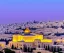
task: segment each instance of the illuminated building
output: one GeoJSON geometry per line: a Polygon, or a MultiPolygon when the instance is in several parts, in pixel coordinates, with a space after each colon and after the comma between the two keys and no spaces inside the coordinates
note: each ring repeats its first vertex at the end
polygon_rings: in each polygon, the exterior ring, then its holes
{"type": "MultiPolygon", "coordinates": [[[[44,39],[43,35],[41,34],[28,35],[15,34],[14,33],[12,41],[9,42],[8,46],[11,47],[12,47],[13,44],[15,46],[13,47],[19,48],[23,48],[25,44],[26,46],[27,47],[32,47],[30,48],[35,47],[36,48],[44,46],[45,42],[47,44],[52,44],[52,40],[50,39],[44,39]]],[[[30,34],[30,30],[28,28],[23,32],[26,34],[30,34]]]]}
{"type": "MultiPolygon", "coordinates": [[[[28,42],[33,42],[37,39],[41,41],[42,42],[50,42],[51,44],[52,40],[50,39],[45,39],[44,40],[43,35],[39,34],[34,34],[36,35],[27,36],[18,34],[14,34],[16,35],[13,35],[13,42],[17,42],[21,41],[28,42]]],[[[28,33],[26,34],[30,33],[30,31],[27,27],[25,31],[24,32],[24,33],[28,33]]]]}
{"type": "Polygon", "coordinates": [[[30,32],[29,28],[26,28],[24,32],[25,33],[30,33],[30,32]]]}
{"type": "Polygon", "coordinates": [[[0,47],[5,48],[6,42],[0,42],[0,47]]]}

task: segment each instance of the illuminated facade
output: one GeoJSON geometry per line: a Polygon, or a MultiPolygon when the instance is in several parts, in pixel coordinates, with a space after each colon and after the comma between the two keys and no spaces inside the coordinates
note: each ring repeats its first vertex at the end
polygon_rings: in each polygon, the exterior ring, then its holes
{"type": "Polygon", "coordinates": [[[0,47],[5,48],[6,42],[0,42],[0,47]]]}
{"type": "Polygon", "coordinates": [[[24,45],[28,48],[29,47],[34,48],[32,47],[37,48],[45,47],[43,46],[46,44],[48,45],[53,44],[52,40],[50,39],[44,39],[43,35],[41,34],[28,35],[30,34],[30,30],[28,29],[27,28],[24,32],[25,34],[29,34],[27,35],[15,34],[13,36],[12,42],[11,40],[8,45],[10,49],[11,48],[13,44],[14,46],[15,47],[20,49],[21,47],[23,50],[24,46],[24,45]]]}
{"type": "Polygon", "coordinates": [[[60,42],[64,43],[64,39],[57,39],[56,42],[58,43],[62,43],[60,42]]]}
{"type": "MultiPolygon", "coordinates": [[[[50,42],[51,44],[52,40],[50,39],[45,39],[44,40],[43,35],[39,34],[34,34],[36,35],[27,36],[18,34],[14,34],[16,35],[13,35],[13,42],[17,42],[21,41],[28,42],[33,42],[37,39],[41,41],[42,42],[50,42]]],[[[28,28],[23,32],[26,33],[30,33],[30,30],[28,28]]]]}

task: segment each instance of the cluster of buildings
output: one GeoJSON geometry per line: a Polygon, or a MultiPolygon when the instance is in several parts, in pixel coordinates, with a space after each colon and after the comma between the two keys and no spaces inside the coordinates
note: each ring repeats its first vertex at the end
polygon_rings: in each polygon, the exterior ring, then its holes
{"type": "MultiPolygon", "coordinates": [[[[0,42],[0,47],[5,48],[10,48],[11,50],[12,46],[13,46],[18,49],[21,49],[19,48],[23,49],[25,47],[29,48],[28,47],[37,49],[35,48],[42,48],[43,50],[44,45],[43,42],[48,44],[52,44],[52,40],[50,39],[44,39],[43,35],[42,34],[38,34],[30,35],[30,31],[31,32],[27,27],[25,31],[24,32],[25,35],[15,34],[14,34],[11,42],[10,40],[8,44],[7,43],[7,46],[5,42],[0,42]]],[[[42,52],[42,50],[40,51],[42,52]]],[[[34,51],[36,53],[37,51],[36,52],[34,51]]]]}
{"type": "Polygon", "coordinates": [[[1,51],[3,48],[8,48],[15,51],[16,53],[20,53],[24,52],[25,48],[26,50],[30,48],[31,48],[30,50],[30,52],[32,48],[33,50],[32,52],[35,53],[43,53],[41,52],[48,53],[53,53],[51,52],[52,48],[56,48],[52,50],[55,51],[55,49],[58,53],[58,50],[61,50],[57,48],[61,48],[63,52],[64,50],[64,35],[63,37],[64,33],[64,21],[60,21],[60,22],[58,21],[54,22],[30,22],[18,24],[17,23],[13,24],[3,25],[5,26],[0,25],[0,44],[1,49],[0,47],[1,51]],[[7,41],[8,39],[8,43],[6,45],[5,39],[7,41]],[[1,40],[5,40],[3,41],[1,41],[1,40]]]}
{"type": "MultiPolygon", "coordinates": [[[[25,29],[26,27],[29,27],[29,28],[36,28],[36,30],[41,30],[42,33],[44,32],[45,35],[46,33],[48,34],[53,32],[53,33],[57,33],[58,32],[58,33],[63,33],[64,32],[64,21],[56,21],[56,22],[50,22],[50,21],[49,22],[36,22],[35,20],[34,22],[26,22],[26,23],[20,23],[19,25],[18,23],[14,23],[14,24],[0,25],[0,34],[4,34],[5,33],[5,34],[10,34],[10,33],[13,34],[17,32],[17,33],[22,33],[24,28],[25,29]],[[50,31],[50,30],[52,30],[50,31]],[[45,32],[47,32],[45,33],[45,32]],[[43,29],[44,29],[44,30],[43,29]]],[[[55,34],[54,34],[55,35],[55,34]]]]}
{"type": "Polygon", "coordinates": [[[61,42],[64,42],[64,39],[63,40],[62,39],[60,40],[60,39],[56,39],[55,41],[54,39],[47,39],[47,38],[44,38],[44,36],[42,34],[36,34],[34,33],[34,34],[31,33],[30,29],[28,28],[25,29],[23,34],[14,34],[11,41],[9,41],[9,43],[6,45],[6,42],[0,42],[0,47],[2,47],[2,48],[9,48],[9,49],[13,49],[13,51],[15,51],[16,53],[28,52],[26,51],[29,48],[30,51],[34,53],[43,53],[44,52],[44,53],[52,53],[53,52],[47,51],[46,49],[49,47],[50,50],[51,50],[51,47],[55,47],[57,51],[58,46],[60,48],[64,49],[64,48],[61,47],[64,47],[62,44],[60,45],[61,42]],[[33,51],[30,50],[33,49],[33,51]],[[14,50],[14,49],[16,49],[14,50]],[[20,50],[20,49],[22,49],[20,50]],[[55,42],[56,42],[56,43],[55,42]],[[55,44],[54,43],[55,43],[55,44]]]}

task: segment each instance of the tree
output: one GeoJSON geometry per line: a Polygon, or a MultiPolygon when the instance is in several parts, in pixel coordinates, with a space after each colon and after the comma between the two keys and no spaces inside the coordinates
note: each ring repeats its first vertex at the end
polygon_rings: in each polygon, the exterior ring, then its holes
{"type": "Polygon", "coordinates": [[[29,48],[29,52],[33,53],[32,52],[34,51],[32,50],[36,50],[36,48],[29,48]]]}
{"type": "Polygon", "coordinates": [[[60,50],[59,46],[57,49],[57,52],[61,51],[60,50]]]}
{"type": "Polygon", "coordinates": [[[54,49],[54,52],[56,52],[56,47],[52,48],[54,49]]]}
{"type": "Polygon", "coordinates": [[[51,49],[49,47],[49,46],[49,44],[47,50],[51,49]]]}
{"type": "Polygon", "coordinates": [[[28,52],[30,52],[31,48],[29,46],[28,48],[28,52]]]}
{"type": "Polygon", "coordinates": [[[53,48],[52,46],[49,50],[49,51],[53,52],[53,48]]]}
{"type": "Polygon", "coordinates": [[[26,52],[28,51],[26,50],[28,50],[26,45],[24,45],[23,51],[26,52]]]}
{"type": "Polygon", "coordinates": [[[14,45],[12,45],[11,49],[15,49],[14,45]]]}
{"type": "Polygon", "coordinates": [[[54,45],[58,44],[56,43],[58,42],[54,42],[54,45]]]}
{"type": "Polygon", "coordinates": [[[44,47],[45,49],[45,44],[44,47]]]}
{"type": "Polygon", "coordinates": [[[36,48],[31,48],[34,50],[36,50],[36,48]]]}
{"type": "Polygon", "coordinates": [[[59,50],[62,51],[61,47],[59,50]]]}
{"type": "Polygon", "coordinates": [[[3,53],[1,50],[0,53],[3,53]]]}
{"type": "Polygon", "coordinates": [[[47,50],[47,46],[46,45],[45,50],[47,50]]]}
{"type": "Polygon", "coordinates": [[[7,48],[4,49],[5,53],[15,53],[15,52],[7,48]]]}

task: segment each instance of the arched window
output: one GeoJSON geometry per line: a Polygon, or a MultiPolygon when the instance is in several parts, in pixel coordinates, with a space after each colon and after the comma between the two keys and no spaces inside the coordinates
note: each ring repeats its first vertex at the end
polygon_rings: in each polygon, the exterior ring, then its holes
{"type": "Polygon", "coordinates": [[[38,48],[40,48],[40,45],[38,45],[38,48]]]}

